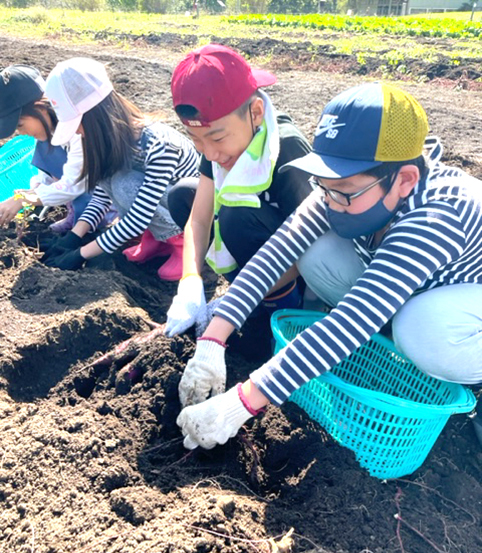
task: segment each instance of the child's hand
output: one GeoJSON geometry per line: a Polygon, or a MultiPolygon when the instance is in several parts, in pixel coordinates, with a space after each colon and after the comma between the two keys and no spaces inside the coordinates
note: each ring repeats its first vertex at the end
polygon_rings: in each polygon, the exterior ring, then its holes
{"type": "Polygon", "coordinates": [[[180,402],[183,407],[200,403],[206,400],[210,394],[214,396],[220,394],[225,391],[226,376],[225,353],[225,346],[208,338],[203,338],[197,342],[195,354],[193,358],[189,360],[182,376],[179,386],[179,394],[180,402]]]}
{"type": "Polygon", "coordinates": [[[80,253],[80,247],[74,250],[68,250],[64,253],[55,257],[51,257],[46,260],[44,265],[65,270],[76,270],[82,268],[86,260],[80,253]]]}
{"type": "Polygon", "coordinates": [[[209,450],[219,444],[223,444],[236,435],[243,424],[253,416],[245,407],[239,396],[237,386],[227,392],[213,397],[206,401],[197,405],[187,407],[182,410],[176,421],[184,436],[184,446],[189,449],[194,449],[199,446],[209,450]]]}
{"type": "Polygon", "coordinates": [[[9,224],[23,207],[23,201],[25,200],[19,199],[10,198],[0,203],[0,226],[5,226],[9,224]]]}
{"type": "Polygon", "coordinates": [[[82,245],[82,238],[70,230],[65,236],[52,239],[49,243],[44,249],[44,254],[41,260],[43,263],[47,264],[46,261],[51,258],[57,257],[69,251],[74,250],[78,248],[82,245]]]}
{"type": "Polygon", "coordinates": [[[195,322],[195,333],[196,337],[201,337],[210,323],[214,316],[214,312],[224,297],[220,297],[212,300],[202,308],[199,312],[195,322]]]}
{"type": "Polygon", "coordinates": [[[206,306],[203,282],[200,276],[194,275],[190,275],[180,280],[177,293],[167,313],[167,321],[165,330],[166,336],[171,337],[183,333],[197,321],[198,316],[206,306]]]}

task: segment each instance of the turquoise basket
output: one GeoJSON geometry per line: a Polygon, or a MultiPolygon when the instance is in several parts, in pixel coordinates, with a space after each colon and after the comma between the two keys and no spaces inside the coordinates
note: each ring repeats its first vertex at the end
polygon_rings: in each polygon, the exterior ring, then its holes
{"type": "Polygon", "coordinates": [[[10,198],[14,193],[14,189],[28,189],[30,186],[30,178],[34,175],[38,173],[37,169],[31,165],[35,147],[35,141],[32,137],[26,136],[17,136],[7,142],[4,146],[0,148],[0,201],[10,198]]]}
{"type": "MultiPolygon", "coordinates": [[[[306,411],[310,417],[319,423],[342,445],[354,451],[361,466],[367,469],[371,475],[383,479],[396,478],[410,474],[421,466],[451,414],[470,412],[475,408],[476,400],[472,392],[464,386],[435,379],[419,371],[412,362],[398,352],[391,341],[377,334],[329,372],[311,380],[293,393],[289,399],[306,411]]],[[[301,332],[327,315],[319,312],[287,309],[273,313],[271,320],[271,325],[276,344],[276,353],[301,332]]]]}

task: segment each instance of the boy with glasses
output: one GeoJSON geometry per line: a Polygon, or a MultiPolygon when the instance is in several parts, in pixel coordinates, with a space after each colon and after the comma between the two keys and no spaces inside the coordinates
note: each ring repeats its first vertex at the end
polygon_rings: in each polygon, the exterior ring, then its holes
{"type": "MultiPolygon", "coordinates": [[[[286,165],[282,171],[294,166],[314,176],[319,186],[243,269],[216,310],[214,318],[202,337],[213,345],[210,364],[199,358],[197,351],[186,367],[180,386],[180,399],[185,408],[178,418],[187,446],[211,448],[235,435],[242,424],[270,402],[280,406],[299,386],[334,367],[391,320],[395,345],[425,373],[442,380],[472,385],[482,383],[482,183],[459,169],[440,164],[441,148],[437,140],[427,139],[428,127],[425,111],[412,96],[395,87],[374,82],[344,91],[326,106],[315,133],[313,152],[286,165]],[[224,343],[233,329],[240,327],[268,289],[295,264],[310,288],[333,309],[329,315],[303,332],[243,383],[204,402],[210,393],[220,393],[225,383],[224,343]],[[430,156],[423,156],[424,145],[431,148],[430,156]]],[[[482,444],[482,414],[475,418],[475,429],[482,444]]]]}

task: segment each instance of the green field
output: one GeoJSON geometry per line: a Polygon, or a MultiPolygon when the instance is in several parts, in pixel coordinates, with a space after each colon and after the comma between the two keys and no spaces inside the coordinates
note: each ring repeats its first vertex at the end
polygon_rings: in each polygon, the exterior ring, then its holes
{"type": "MultiPolygon", "coordinates": [[[[23,10],[3,7],[0,11],[0,33],[39,39],[51,37],[71,43],[91,43],[100,40],[129,49],[137,36],[170,34],[179,35],[193,35],[197,38],[196,45],[201,45],[220,38],[258,40],[264,36],[290,44],[295,44],[301,41],[309,42],[313,50],[324,45],[330,48],[331,52],[356,56],[361,65],[372,58],[381,58],[388,68],[403,67],[405,59],[437,62],[442,55],[455,65],[482,60],[482,25],[480,12],[476,13],[473,22],[468,21],[471,15],[467,12],[390,18],[384,17],[355,17],[327,15],[290,16],[272,15],[224,16],[201,16],[198,20],[184,14],[166,15],[132,12],[84,12],[72,10],[33,8],[23,10]]],[[[271,53],[267,51],[265,55],[268,59],[271,53]]]]}

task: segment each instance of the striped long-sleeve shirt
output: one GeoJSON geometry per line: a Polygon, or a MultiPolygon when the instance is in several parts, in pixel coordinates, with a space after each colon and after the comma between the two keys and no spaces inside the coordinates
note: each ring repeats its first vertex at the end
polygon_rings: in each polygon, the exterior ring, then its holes
{"type": "MultiPolygon", "coordinates": [[[[460,170],[436,164],[426,181],[418,184],[396,214],[389,229],[377,249],[371,247],[373,236],[355,239],[355,248],[366,269],[351,290],[328,316],[307,329],[269,361],[250,376],[254,383],[273,403],[280,405],[294,391],[309,380],[329,370],[363,344],[387,322],[413,294],[441,286],[460,283],[482,283],[482,182],[469,176],[460,170]]],[[[325,212],[325,205],[318,191],[314,191],[258,252],[239,274],[215,313],[238,328],[279,278],[329,227],[325,212]]]]}
{"type": "MultiPolygon", "coordinates": [[[[112,253],[130,239],[140,235],[146,230],[166,189],[169,184],[175,184],[180,178],[198,176],[199,155],[190,140],[174,129],[160,122],[145,126],[142,132],[135,151],[132,166],[134,170],[144,173],[144,180],[135,199],[126,215],[118,222],[97,238],[98,245],[107,253],[112,253]]],[[[98,184],[93,192],[92,199],[80,218],[85,221],[95,230],[109,209],[112,203],[111,198],[98,184]]]]}

